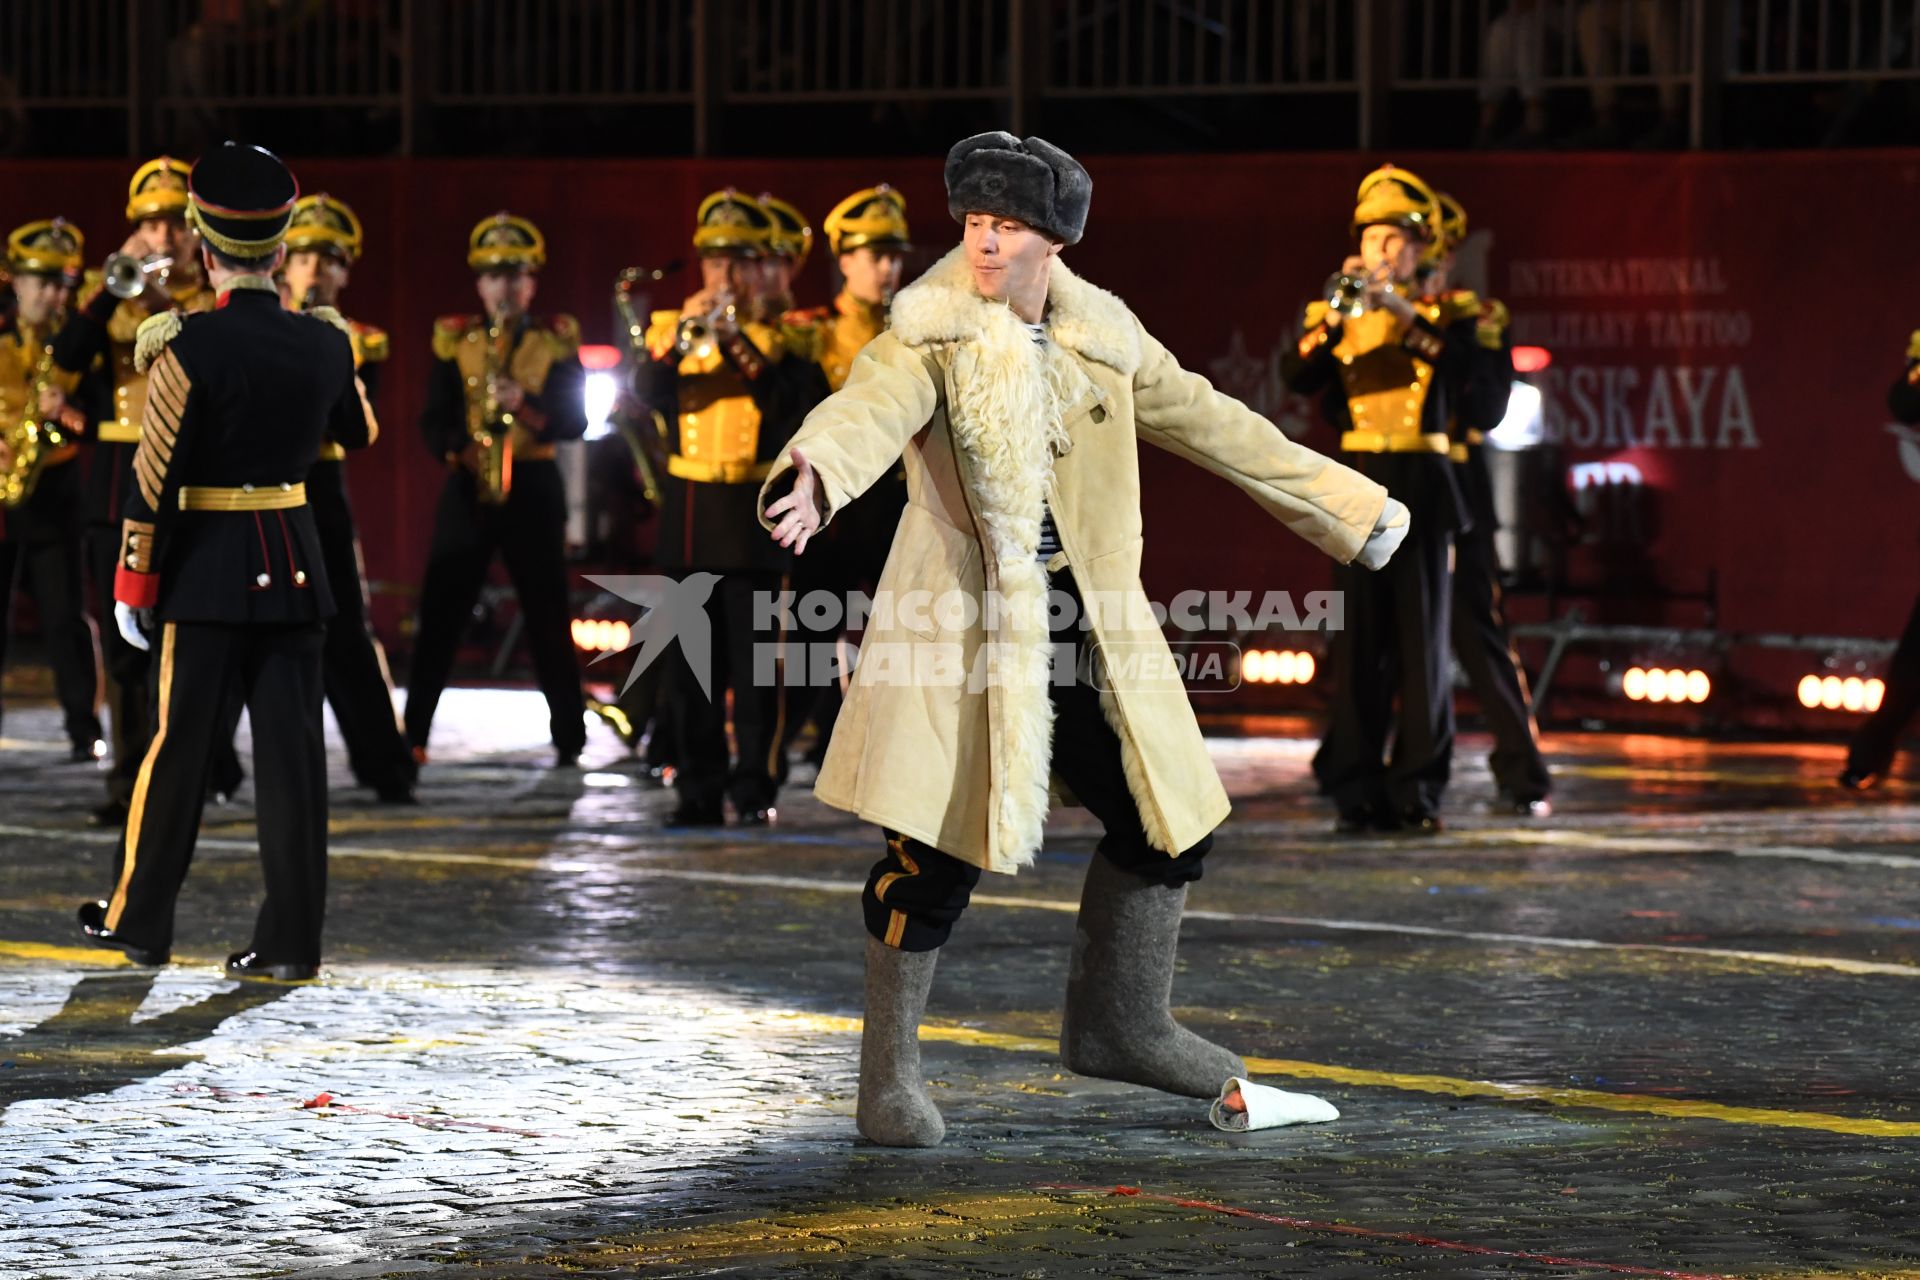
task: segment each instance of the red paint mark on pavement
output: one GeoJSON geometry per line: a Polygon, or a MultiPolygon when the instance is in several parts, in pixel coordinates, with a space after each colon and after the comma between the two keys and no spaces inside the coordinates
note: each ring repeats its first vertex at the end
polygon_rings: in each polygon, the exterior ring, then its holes
{"type": "MultiPolygon", "coordinates": [[[[298,1104],[301,1110],[326,1110],[348,1114],[375,1116],[401,1121],[430,1129],[449,1129],[472,1130],[542,1139],[549,1136],[540,1132],[480,1122],[361,1107],[340,1102],[330,1093],[323,1092],[298,1104]]],[[[264,1092],[247,1092],[212,1086],[183,1084],[175,1086],[175,1092],[204,1094],[219,1100],[256,1099],[272,1099],[275,1095],[264,1092]]]]}
{"type": "Polygon", "coordinates": [[[1043,1191],[1096,1192],[1129,1197],[1283,1226],[1296,1230],[1329,1233],[1475,1255],[1532,1262],[1546,1265],[1599,1270],[1622,1275],[1660,1277],[1669,1280],[1737,1280],[1725,1275],[1650,1268],[1525,1251],[1505,1250],[1453,1240],[1266,1213],[1206,1201],[1152,1193],[1130,1186],[1105,1187],[1073,1184],[1039,1184],[1036,1189],[1043,1191]]]}

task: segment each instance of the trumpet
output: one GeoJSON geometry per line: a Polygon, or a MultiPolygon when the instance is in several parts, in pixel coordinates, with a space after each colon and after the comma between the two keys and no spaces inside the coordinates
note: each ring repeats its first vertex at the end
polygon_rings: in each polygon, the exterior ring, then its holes
{"type": "Polygon", "coordinates": [[[1369,290],[1377,287],[1384,292],[1393,293],[1398,291],[1392,280],[1382,280],[1380,272],[1357,274],[1342,270],[1329,277],[1324,288],[1323,297],[1330,310],[1347,318],[1357,319],[1373,307],[1367,296],[1369,290]]]}
{"type": "Polygon", "coordinates": [[[156,284],[164,291],[174,261],[170,255],[156,254],[141,258],[127,253],[116,253],[107,259],[104,270],[104,285],[109,293],[124,300],[141,296],[151,284],[156,284]]]}
{"type": "Polygon", "coordinates": [[[727,303],[701,315],[683,316],[676,332],[676,349],[682,356],[690,353],[702,356],[711,354],[714,344],[714,335],[723,319],[732,325],[738,316],[735,304],[727,303]]]}

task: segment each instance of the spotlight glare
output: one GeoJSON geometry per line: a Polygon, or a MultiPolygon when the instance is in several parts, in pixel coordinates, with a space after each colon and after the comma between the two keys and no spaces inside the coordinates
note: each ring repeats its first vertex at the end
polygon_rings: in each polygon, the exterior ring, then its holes
{"type": "Polygon", "coordinates": [[[1645,699],[1648,695],[1649,672],[1637,667],[1631,667],[1623,674],[1622,691],[1627,698],[1637,701],[1645,699]]]}
{"type": "Polygon", "coordinates": [[[1885,691],[1884,681],[1878,678],[1873,678],[1865,681],[1864,700],[1865,710],[1870,713],[1878,711],[1882,704],[1885,691]]]}
{"type": "Polygon", "coordinates": [[[1693,670],[1686,674],[1686,700],[1696,703],[1704,703],[1711,695],[1711,680],[1705,671],[1693,670]]]}
{"type": "Polygon", "coordinates": [[[1843,705],[1844,697],[1844,683],[1838,676],[1828,675],[1821,680],[1821,706],[1831,710],[1837,710],[1843,705]]]}
{"type": "Polygon", "coordinates": [[[1821,681],[1818,676],[1810,674],[1802,677],[1797,687],[1797,697],[1802,706],[1809,709],[1819,707],[1821,700],[1821,681]]]}

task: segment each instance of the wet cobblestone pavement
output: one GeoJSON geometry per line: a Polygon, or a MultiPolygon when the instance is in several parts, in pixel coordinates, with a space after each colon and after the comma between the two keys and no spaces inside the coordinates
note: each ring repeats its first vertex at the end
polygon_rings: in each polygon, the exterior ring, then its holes
{"type": "Polygon", "coordinates": [[[182,905],[175,965],[154,973],[77,944],[72,906],[105,890],[112,839],[85,826],[100,777],[67,763],[53,710],[10,706],[0,763],[0,1269],[6,1277],[750,1276],[1920,1276],[1920,789],[1897,784],[1858,801],[1831,787],[1839,749],[1578,735],[1553,739],[1559,813],[1529,825],[1486,815],[1485,741],[1467,736],[1444,837],[1336,842],[1306,783],[1311,742],[1282,734],[1213,740],[1237,810],[1191,899],[1175,995],[1184,1019],[1248,1054],[1256,1076],[1330,1098],[1344,1114],[1330,1125],[1227,1136],[1206,1125],[1204,1104],[1062,1074],[1053,1042],[1090,824],[1060,813],[1033,873],[987,880],[939,966],[923,1051],[949,1126],[942,1148],[902,1153],[857,1142],[852,1121],[860,1007],[859,881],[878,851],[874,834],[791,787],[771,832],[661,833],[671,800],[603,737],[577,772],[549,772],[538,697],[508,690],[452,694],[419,808],[379,808],[336,768],[327,974],[297,989],[226,981],[217,962],[244,939],[258,885],[249,787],[209,819],[182,905]]]}

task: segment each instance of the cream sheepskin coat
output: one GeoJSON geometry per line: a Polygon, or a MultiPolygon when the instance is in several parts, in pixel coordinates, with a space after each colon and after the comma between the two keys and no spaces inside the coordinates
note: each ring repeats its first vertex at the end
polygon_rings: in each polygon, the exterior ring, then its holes
{"type": "Polygon", "coordinates": [[[1104,653],[1131,656],[1109,666],[1101,699],[1150,843],[1172,855],[1195,844],[1227,816],[1230,806],[1141,585],[1140,440],[1231,480],[1284,525],[1343,563],[1354,559],[1382,513],[1386,491],[1353,470],[1289,440],[1273,424],[1181,366],[1117,297],[1077,278],[1057,258],[1050,269],[1047,345],[1036,344],[1010,308],[979,296],[962,249],[956,249],[895,299],[889,328],[858,354],[846,385],[811,412],[766,483],[760,509],[791,487],[791,450],[798,448],[818,473],[821,506],[828,519],[904,458],[909,498],[874,598],[899,601],[909,592],[995,594],[1005,605],[992,616],[910,608],[876,609],[815,790],[821,800],[991,871],[1015,871],[1038,853],[1051,796],[1051,700],[1036,670],[1049,650],[1046,570],[1036,559],[1043,499],[1049,505],[1078,588],[1109,604],[1095,612],[1095,638],[1104,653]],[[903,675],[914,654],[938,649],[947,664],[903,675]]]}

